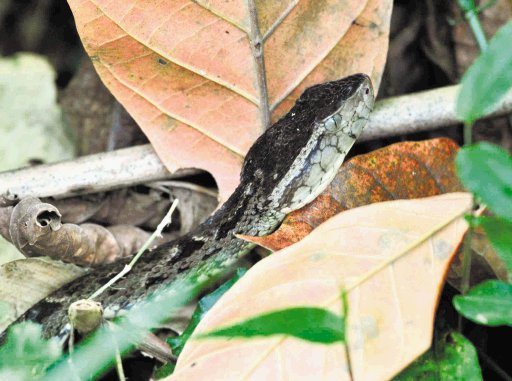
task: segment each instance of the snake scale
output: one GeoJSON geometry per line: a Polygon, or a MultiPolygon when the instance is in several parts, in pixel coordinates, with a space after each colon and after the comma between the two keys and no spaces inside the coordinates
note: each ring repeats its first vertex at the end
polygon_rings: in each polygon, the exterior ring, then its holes
{"type": "MultiPolygon", "coordinates": [[[[287,213],[300,208],[310,202],[325,189],[335,175],[350,148],[366,123],[374,103],[374,95],[370,79],[365,74],[356,74],[342,79],[313,86],[305,90],[291,110],[257,139],[246,156],[241,173],[239,186],[221,208],[193,231],[142,256],[130,273],[108,289],[96,299],[108,310],[116,311],[126,308],[181,275],[203,263],[210,261],[226,266],[232,263],[254,245],[238,238],[234,234],[261,236],[274,232],[287,213]]],[[[57,335],[67,323],[67,308],[71,302],[86,298],[122,269],[127,261],[121,261],[94,270],[66,285],[32,307],[23,317],[43,324],[45,337],[57,335]]]]}

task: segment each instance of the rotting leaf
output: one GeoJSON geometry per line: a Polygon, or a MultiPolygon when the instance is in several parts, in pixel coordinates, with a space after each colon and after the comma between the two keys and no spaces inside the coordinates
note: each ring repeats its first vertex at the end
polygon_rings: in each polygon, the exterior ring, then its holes
{"type": "Polygon", "coordinates": [[[184,167],[202,168],[212,173],[219,187],[221,198],[225,200],[239,182],[238,176],[244,155],[253,142],[264,130],[269,107],[274,121],[284,114],[307,86],[359,72],[369,73],[377,89],[386,57],[392,0],[375,0],[340,2],[336,0],[317,2],[304,0],[271,2],[181,0],[169,2],[149,2],[93,0],[68,0],[84,45],[104,83],[142,128],[167,167],[172,171],[184,167]]]}
{"type": "Polygon", "coordinates": [[[443,193],[455,192],[463,189],[455,173],[454,159],[459,147],[451,140],[444,137],[420,142],[403,142],[394,144],[364,155],[357,156],[344,163],[333,181],[320,196],[311,203],[287,216],[277,231],[267,237],[242,237],[272,250],[278,250],[297,242],[308,234],[317,226],[329,218],[344,210],[377,202],[399,199],[410,199],[437,195],[443,193]]]}

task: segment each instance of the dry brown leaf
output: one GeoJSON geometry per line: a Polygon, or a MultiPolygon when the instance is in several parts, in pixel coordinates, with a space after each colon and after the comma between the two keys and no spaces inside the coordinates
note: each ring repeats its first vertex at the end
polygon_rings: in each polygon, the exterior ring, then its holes
{"type": "Polygon", "coordinates": [[[241,237],[275,251],[286,247],[302,239],[325,220],[344,210],[373,203],[397,199],[407,199],[427,197],[445,193],[464,191],[456,175],[454,162],[459,146],[448,138],[438,138],[429,140],[416,142],[400,142],[351,159],[343,165],[329,186],[314,201],[300,209],[289,214],[276,232],[264,237],[241,237]]]}
{"type": "Polygon", "coordinates": [[[202,168],[212,173],[219,187],[221,196],[224,200],[238,183],[243,156],[257,136],[261,134],[269,118],[266,109],[270,108],[272,120],[276,120],[285,113],[306,87],[357,72],[369,73],[377,89],[386,57],[392,0],[331,0],[319,2],[310,0],[254,1],[191,0],[151,1],[68,0],[84,45],[104,83],[124,106],[145,132],[165,164],[172,172],[183,167],[202,168]]]}
{"type": "Polygon", "coordinates": [[[9,235],[7,239],[22,253],[28,257],[46,256],[68,262],[84,266],[96,266],[113,262],[123,257],[131,256],[148,238],[149,234],[136,227],[124,225],[107,228],[96,224],[86,223],[79,225],[68,223],[62,223],[60,211],[53,205],[41,202],[37,197],[27,197],[19,202],[12,210],[9,222],[9,235]]]}
{"type": "Polygon", "coordinates": [[[7,309],[6,313],[0,316],[0,334],[14,321],[37,302],[45,297],[56,289],[84,274],[85,270],[77,266],[43,258],[31,258],[12,261],[1,266],[0,267],[0,304],[5,305],[7,309]],[[22,294],[19,290],[23,290],[22,294]]]}
{"type": "MultiPolygon", "coordinates": [[[[462,215],[471,208],[471,195],[466,193],[452,193],[423,199],[382,202],[346,211],[324,223],[302,241],[259,262],[216,304],[199,325],[196,332],[203,332],[235,323],[258,314],[292,306],[303,305],[324,307],[339,314],[341,310],[340,292],[343,288],[348,292],[349,310],[347,333],[353,379],[367,381],[388,379],[400,371],[430,346],[437,302],[447,268],[467,228],[462,215]]],[[[165,380],[295,380],[350,380],[343,344],[326,345],[314,344],[293,338],[280,337],[246,340],[241,339],[189,341],[180,356],[175,373],[165,380]]]]}

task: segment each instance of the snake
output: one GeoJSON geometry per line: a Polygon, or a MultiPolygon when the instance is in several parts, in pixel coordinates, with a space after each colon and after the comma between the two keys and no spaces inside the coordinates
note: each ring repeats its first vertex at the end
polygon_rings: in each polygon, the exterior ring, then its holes
{"type": "MultiPolygon", "coordinates": [[[[264,236],[274,232],[287,214],[304,206],[316,198],[334,178],[345,157],[366,124],[374,104],[374,93],[370,78],[364,74],[355,74],[344,78],[315,85],[305,89],[290,111],[265,131],[249,149],[242,166],[239,185],[225,203],[204,222],[182,237],[162,245],[141,257],[131,271],[96,299],[107,310],[114,314],[133,305],[178,278],[204,264],[223,267],[228,267],[253,248],[254,244],[237,237],[237,235],[264,236]]],[[[97,268],[63,286],[36,304],[23,315],[21,320],[31,320],[42,324],[44,337],[58,336],[68,323],[67,308],[71,302],[86,298],[122,270],[128,260],[123,260],[97,268]]]]}

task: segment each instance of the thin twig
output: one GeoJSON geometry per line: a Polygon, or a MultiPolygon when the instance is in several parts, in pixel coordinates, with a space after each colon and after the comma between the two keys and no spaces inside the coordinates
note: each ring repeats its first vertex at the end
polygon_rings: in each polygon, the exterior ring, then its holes
{"type": "Polygon", "coordinates": [[[138,260],[142,255],[150,246],[155,239],[160,236],[164,228],[169,224],[170,224],[172,215],[178,204],[178,199],[175,199],[170,208],[168,212],[153,233],[139,250],[127,266],[126,264],[123,269],[115,276],[99,289],[88,298],[92,300],[97,297],[131,270],[138,260]]]}

